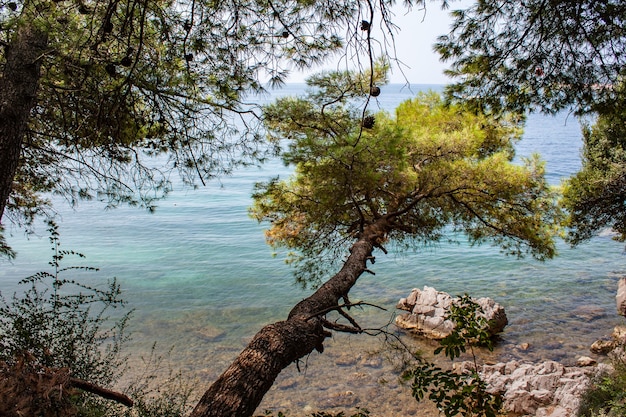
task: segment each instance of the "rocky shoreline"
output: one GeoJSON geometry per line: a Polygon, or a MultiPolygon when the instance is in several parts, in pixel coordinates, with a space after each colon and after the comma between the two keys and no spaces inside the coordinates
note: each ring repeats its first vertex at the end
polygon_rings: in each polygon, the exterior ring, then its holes
{"type": "MultiPolygon", "coordinates": [[[[547,361],[537,364],[513,361],[491,365],[483,365],[478,372],[488,385],[487,391],[493,394],[499,394],[504,400],[504,407],[507,412],[516,416],[567,417],[576,416],[580,404],[580,400],[587,388],[591,377],[596,373],[595,368],[583,367],[568,367],[554,361],[547,361]]],[[[473,364],[469,362],[463,362],[459,368],[460,372],[473,368],[473,364]]]]}
{"type": "MultiPolygon", "coordinates": [[[[327,341],[323,355],[316,353],[283,371],[257,411],[260,416],[267,410],[286,412],[289,416],[308,415],[316,411],[352,415],[358,407],[369,410],[372,417],[387,417],[403,415],[413,415],[423,417],[439,417],[440,413],[430,401],[417,402],[410,394],[410,387],[399,381],[399,369],[389,356],[393,354],[377,337],[336,333],[327,341]]],[[[481,348],[478,362],[489,367],[516,362],[516,366],[530,369],[551,360],[567,367],[559,378],[563,378],[581,367],[576,360],[583,356],[589,356],[598,362],[603,362],[605,357],[589,351],[589,346],[624,320],[614,312],[614,302],[597,305],[585,301],[574,303],[558,303],[558,308],[554,308],[557,298],[546,292],[543,301],[548,308],[542,311],[545,318],[527,315],[523,303],[506,305],[509,322],[493,353],[481,348]],[[566,327],[558,327],[561,320],[566,320],[566,327]],[[570,320],[578,323],[572,328],[570,320]]],[[[153,333],[175,333],[184,349],[175,349],[171,359],[177,370],[181,368],[189,380],[197,380],[198,394],[215,379],[249,341],[244,336],[231,342],[229,331],[212,323],[212,312],[202,311],[194,315],[188,313],[175,321],[160,320],[147,330],[145,339],[136,338],[134,342],[146,343],[135,345],[144,353],[153,343],[153,333]],[[197,323],[205,324],[205,329],[197,323]]],[[[433,351],[440,345],[437,341],[402,331],[390,324],[397,314],[364,311],[358,319],[363,328],[376,329],[383,328],[397,336],[414,351],[422,352],[424,358],[441,366],[447,366],[451,363],[441,355],[434,356],[433,351]]],[[[385,300],[384,305],[392,307],[408,293],[397,293],[385,300]]],[[[618,279],[611,278],[606,285],[609,300],[618,279]]],[[[561,410],[548,404],[539,404],[549,413],[561,410]]],[[[585,375],[603,365],[583,367],[585,375]]],[[[546,397],[540,396],[533,401],[547,401],[546,397]]],[[[142,369],[139,359],[134,370],[142,369]]],[[[605,337],[603,342],[610,342],[613,338],[605,337]]],[[[512,378],[505,373],[503,378],[512,378]]]]}
{"type": "MultiPolygon", "coordinates": [[[[516,416],[565,417],[573,417],[577,415],[581,398],[587,389],[592,378],[599,372],[607,372],[611,366],[586,356],[578,356],[576,366],[567,366],[552,360],[535,363],[515,360],[479,366],[478,372],[487,384],[487,392],[500,395],[504,401],[504,407],[508,414],[516,416]]],[[[409,311],[396,317],[396,325],[409,332],[420,336],[437,340],[444,338],[454,329],[454,323],[447,319],[447,312],[454,299],[447,293],[425,286],[423,290],[415,289],[405,298],[401,298],[397,305],[398,310],[409,311]]],[[[616,326],[610,338],[597,341],[590,347],[590,352],[599,355],[623,355],[626,342],[626,327],[616,326]]],[[[504,308],[492,299],[486,298],[473,300],[482,307],[482,314],[490,323],[489,331],[493,336],[502,331],[508,322],[504,308]]],[[[619,279],[616,301],[618,314],[626,317],[626,277],[619,279]]],[[[467,372],[474,369],[474,362],[467,361],[455,364],[454,369],[458,372],[467,372]]],[[[528,349],[527,345],[519,347],[523,350],[528,349]]]]}

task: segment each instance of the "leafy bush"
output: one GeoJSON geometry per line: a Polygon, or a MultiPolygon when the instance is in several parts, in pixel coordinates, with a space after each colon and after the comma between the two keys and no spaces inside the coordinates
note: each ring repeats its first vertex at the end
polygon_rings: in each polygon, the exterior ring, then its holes
{"type": "Polygon", "coordinates": [[[481,314],[483,309],[466,294],[454,302],[450,307],[447,318],[455,323],[455,330],[440,342],[441,346],[435,350],[435,354],[443,353],[451,360],[457,358],[469,348],[474,365],[467,371],[461,373],[450,370],[445,370],[432,363],[423,360],[414,368],[405,372],[403,376],[407,381],[412,380],[412,394],[418,401],[422,401],[426,397],[435,403],[439,410],[449,417],[457,415],[494,417],[498,416],[502,408],[502,400],[500,396],[491,394],[486,391],[487,386],[478,373],[477,359],[474,350],[474,346],[483,346],[493,351],[493,342],[488,329],[488,322],[481,314]]]}
{"type": "Polygon", "coordinates": [[[9,302],[0,293],[0,360],[10,364],[21,358],[26,358],[34,365],[50,368],[69,368],[73,376],[105,387],[117,379],[124,368],[125,358],[121,354],[121,348],[126,339],[125,330],[131,312],[124,313],[116,320],[111,320],[108,314],[110,310],[124,306],[120,287],[115,280],[109,281],[106,289],[95,288],[64,277],[71,271],[97,271],[95,268],[79,266],[64,267],[63,263],[68,256],[85,257],[73,251],[61,250],[57,226],[50,221],[49,229],[53,253],[50,263],[51,270],[38,273],[22,280],[19,284],[28,287],[22,294],[14,294],[9,302]]]}
{"type": "Polygon", "coordinates": [[[591,381],[589,387],[581,399],[581,403],[578,412],[578,416],[583,417],[596,417],[600,416],[615,417],[626,415],[626,363],[623,356],[616,356],[613,360],[613,370],[597,374],[591,381]]]}
{"type": "Polygon", "coordinates": [[[108,316],[113,310],[124,307],[120,285],[114,280],[108,281],[105,290],[66,277],[81,272],[94,272],[96,268],[81,266],[65,267],[68,257],[84,258],[82,254],[69,250],[60,250],[58,227],[49,221],[50,240],[53,252],[50,271],[40,272],[19,282],[27,288],[22,293],[14,294],[9,302],[0,293],[0,415],[10,417],[28,415],[47,417],[182,417],[190,412],[193,385],[180,374],[170,370],[164,378],[160,374],[164,368],[163,357],[156,355],[154,345],[149,357],[144,362],[145,370],[132,381],[128,394],[135,400],[132,408],[105,399],[97,395],[88,395],[75,387],[77,379],[104,389],[117,382],[127,369],[127,356],[122,354],[122,349],[128,338],[125,332],[131,313],[122,311],[115,317],[108,316]]]}

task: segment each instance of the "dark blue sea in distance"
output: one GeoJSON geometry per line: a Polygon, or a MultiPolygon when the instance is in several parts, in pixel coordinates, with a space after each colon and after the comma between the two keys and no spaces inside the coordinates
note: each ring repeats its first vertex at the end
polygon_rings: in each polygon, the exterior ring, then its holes
{"type": "MultiPolygon", "coordinates": [[[[99,272],[81,274],[81,278],[93,285],[115,276],[121,284],[129,307],[135,310],[131,326],[133,339],[128,347],[135,358],[147,354],[154,341],[160,353],[171,349],[171,366],[201,380],[200,388],[217,377],[262,325],[285,318],[291,307],[311,292],[295,285],[289,267],[264,243],[264,228],[246,215],[254,182],[290,173],[277,159],[259,168],[247,168],[198,189],[178,187],[152,213],[128,206],[108,211],[98,202],[83,202],[74,210],[59,204],[62,248],[75,250],[87,255],[80,263],[100,268],[99,272]]],[[[510,321],[494,354],[485,354],[485,360],[531,360],[554,359],[570,365],[580,355],[588,355],[591,343],[609,333],[624,320],[616,315],[615,296],[618,279],[626,270],[623,244],[614,241],[607,232],[574,249],[560,243],[558,258],[544,262],[503,256],[495,247],[443,243],[415,252],[376,254],[375,275],[364,274],[351,294],[351,301],[362,300],[385,307],[387,311],[369,309],[354,313],[363,327],[377,327],[391,320],[397,300],[416,288],[431,286],[454,295],[466,293],[476,297],[489,296],[504,305],[510,321]],[[528,342],[529,349],[519,348],[528,342]]],[[[381,379],[395,390],[393,371],[386,364],[371,365],[369,353],[380,347],[379,339],[365,335],[349,336],[338,335],[328,342],[327,352],[310,356],[298,371],[294,366],[285,371],[263,403],[268,407],[283,407],[300,412],[324,407],[323,398],[345,398],[335,393],[350,392],[359,400],[345,405],[365,405],[380,415],[411,410],[397,404],[382,408],[367,401],[379,394],[381,379]]],[[[581,125],[575,117],[564,113],[553,117],[533,114],[528,117],[523,138],[517,145],[518,158],[537,152],[546,162],[549,182],[556,186],[580,167],[581,125]]],[[[15,261],[0,263],[0,289],[6,298],[17,289],[16,281],[47,268],[52,252],[43,226],[38,227],[38,235],[25,238],[20,230],[10,230],[9,242],[19,254],[15,261]]],[[[419,86],[386,85],[375,105],[388,111],[420,90],[430,89],[441,90],[441,86],[419,86]]],[[[278,95],[303,93],[304,84],[286,86],[278,95]]],[[[419,350],[431,351],[432,344],[418,339],[409,339],[419,350]]],[[[140,359],[131,371],[140,371],[140,359]]]]}

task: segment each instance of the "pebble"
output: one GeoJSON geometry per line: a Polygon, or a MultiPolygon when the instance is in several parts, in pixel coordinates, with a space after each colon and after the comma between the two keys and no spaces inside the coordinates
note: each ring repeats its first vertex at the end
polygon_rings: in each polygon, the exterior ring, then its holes
{"type": "Polygon", "coordinates": [[[583,367],[592,366],[597,364],[597,361],[589,357],[585,356],[582,356],[577,359],[577,365],[583,367]]]}
{"type": "Polygon", "coordinates": [[[346,391],[333,394],[326,398],[323,402],[323,407],[319,408],[333,408],[350,407],[354,406],[359,402],[359,398],[355,394],[353,391],[346,391]]]}

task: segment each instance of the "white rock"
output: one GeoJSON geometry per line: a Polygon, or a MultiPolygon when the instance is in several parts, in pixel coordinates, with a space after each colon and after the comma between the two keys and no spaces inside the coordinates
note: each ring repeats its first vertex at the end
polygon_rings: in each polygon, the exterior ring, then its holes
{"type": "Polygon", "coordinates": [[[550,404],[552,401],[554,395],[553,391],[546,389],[540,389],[536,390],[531,390],[530,393],[532,397],[536,400],[538,404],[545,405],[550,404]]]}
{"type": "Polygon", "coordinates": [[[560,376],[564,374],[566,370],[565,366],[555,361],[545,361],[544,363],[540,365],[540,372],[543,374],[557,374],[560,376]]]}
{"type": "Polygon", "coordinates": [[[416,288],[414,288],[406,299],[407,305],[414,306],[416,303],[417,298],[420,291],[416,288]]]}
{"type": "MultiPolygon", "coordinates": [[[[400,299],[397,305],[398,309],[409,311],[410,315],[399,315],[396,319],[396,324],[400,327],[434,339],[441,339],[449,335],[454,330],[454,324],[445,318],[453,301],[452,297],[447,293],[438,291],[432,287],[424,286],[423,290],[413,289],[408,297],[400,299]]],[[[484,312],[483,316],[490,322],[489,332],[494,335],[502,331],[508,322],[505,312],[503,307],[491,299],[483,297],[475,301],[480,305],[484,312]]]]}
{"type": "Polygon", "coordinates": [[[510,361],[505,364],[505,374],[510,375],[517,369],[520,365],[518,361],[510,361]]]}
{"type": "Polygon", "coordinates": [[[452,303],[452,298],[450,295],[446,293],[440,292],[437,296],[437,305],[444,309],[448,309],[449,307],[452,303]]]}
{"type": "Polygon", "coordinates": [[[527,414],[533,415],[539,407],[540,404],[537,401],[527,389],[523,389],[513,391],[511,390],[506,392],[504,396],[505,402],[505,408],[510,412],[522,415],[527,414]]]}
{"type": "Polygon", "coordinates": [[[597,362],[597,361],[589,357],[585,356],[582,356],[577,359],[577,365],[583,367],[592,366],[598,363],[597,362]]]}
{"type": "Polygon", "coordinates": [[[530,416],[574,417],[579,406],[581,396],[589,383],[588,368],[570,368],[553,361],[547,361],[536,365],[512,361],[507,363],[487,366],[483,366],[480,373],[487,384],[487,391],[502,393],[506,410],[511,413],[530,416]]]}
{"type": "Polygon", "coordinates": [[[621,316],[626,316],[626,276],[619,279],[617,292],[616,297],[616,305],[618,314],[623,315],[621,316]]]}
{"type": "Polygon", "coordinates": [[[521,379],[527,375],[528,375],[533,372],[533,366],[530,364],[518,364],[516,369],[512,370],[511,373],[511,378],[517,380],[521,379]]]}
{"type": "Polygon", "coordinates": [[[437,303],[437,290],[431,287],[425,286],[423,291],[420,294],[418,300],[417,298],[417,303],[428,306],[435,306],[437,303]]]}
{"type": "Polygon", "coordinates": [[[517,378],[514,376],[511,377],[512,382],[508,385],[507,391],[515,392],[520,391],[529,392],[531,387],[530,382],[528,379],[522,378],[517,378]]]}
{"type": "Polygon", "coordinates": [[[412,311],[413,314],[419,315],[421,314],[431,316],[435,315],[435,307],[429,306],[430,305],[426,305],[416,304],[412,311]]]}
{"type": "Polygon", "coordinates": [[[573,417],[572,413],[571,411],[559,406],[554,407],[543,407],[537,410],[535,417],[573,417]]]}
{"type": "Polygon", "coordinates": [[[556,374],[544,374],[542,375],[537,375],[531,376],[530,383],[531,386],[537,389],[554,391],[558,387],[560,380],[560,375],[556,374]]]}

